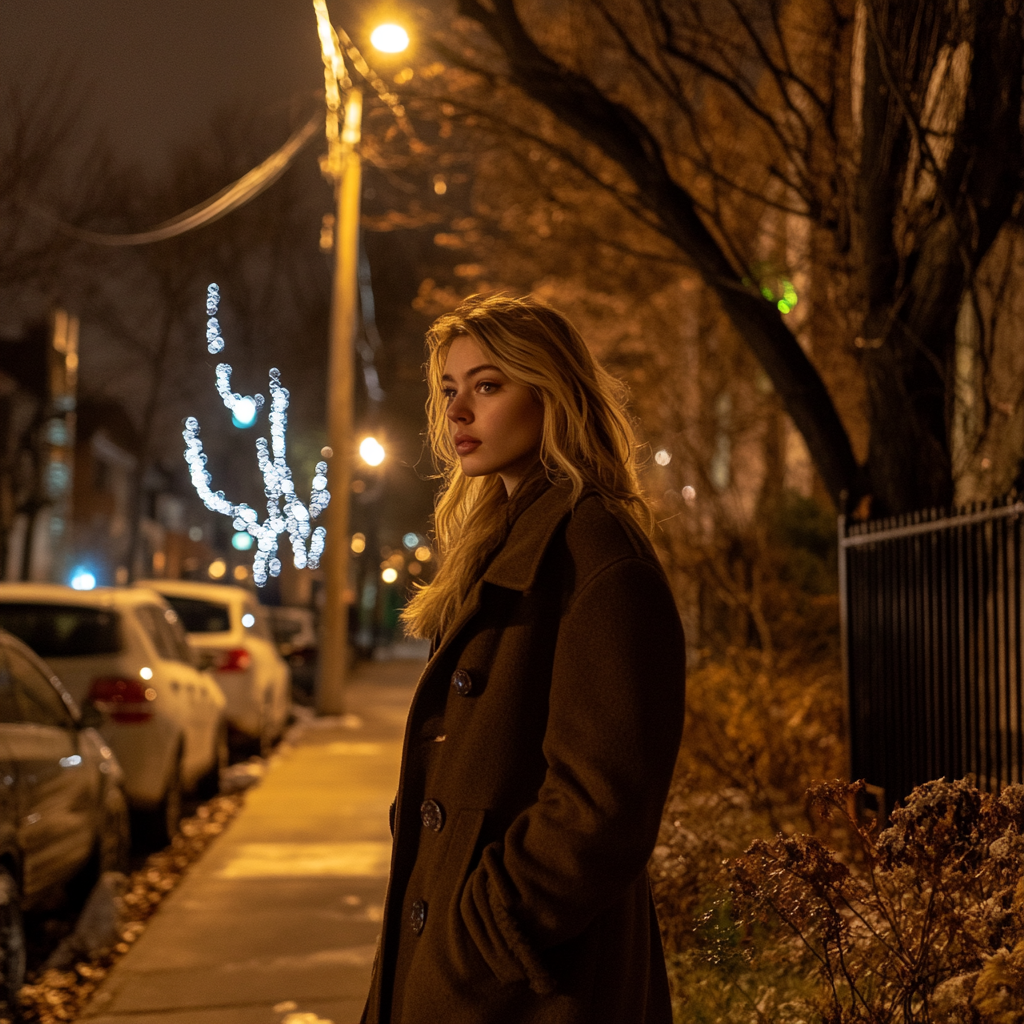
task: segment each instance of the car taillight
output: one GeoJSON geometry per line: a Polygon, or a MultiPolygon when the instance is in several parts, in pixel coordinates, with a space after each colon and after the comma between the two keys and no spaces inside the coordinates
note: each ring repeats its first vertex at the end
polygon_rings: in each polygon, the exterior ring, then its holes
{"type": "Polygon", "coordinates": [[[152,703],[157,695],[154,689],[146,686],[138,679],[130,677],[100,677],[93,680],[87,699],[115,722],[128,724],[145,722],[151,719],[153,715],[152,703]]]}
{"type": "Polygon", "coordinates": [[[218,652],[214,665],[215,671],[224,672],[246,671],[251,663],[251,657],[248,651],[243,648],[234,649],[218,652]]]}

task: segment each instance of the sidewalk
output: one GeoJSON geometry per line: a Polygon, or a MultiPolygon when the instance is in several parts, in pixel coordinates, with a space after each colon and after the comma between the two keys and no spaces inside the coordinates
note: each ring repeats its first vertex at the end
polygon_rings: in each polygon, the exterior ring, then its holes
{"type": "Polygon", "coordinates": [[[398,659],[362,665],[348,691],[349,720],[314,720],[272,759],[263,783],[249,794],[242,812],[157,912],[144,934],[112,971],[80,1019],[99,1024],[280,1024],[292,1013],[340,1024],[357,1023],[365,1000],[381,917],[390,853],[388,808],[397,788],[403,725],[422,662],[398,659]]]}

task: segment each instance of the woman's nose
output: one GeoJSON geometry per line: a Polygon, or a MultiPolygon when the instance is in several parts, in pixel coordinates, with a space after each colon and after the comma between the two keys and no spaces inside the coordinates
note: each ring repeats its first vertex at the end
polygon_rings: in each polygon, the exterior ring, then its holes
{"type": "Polygon", "coordinates": [[[446,413],[447,417],[452,421],[462,423],[469,422],[472,418],[470,409],[461,396],[456,395],[449,404],[446,413]]]}

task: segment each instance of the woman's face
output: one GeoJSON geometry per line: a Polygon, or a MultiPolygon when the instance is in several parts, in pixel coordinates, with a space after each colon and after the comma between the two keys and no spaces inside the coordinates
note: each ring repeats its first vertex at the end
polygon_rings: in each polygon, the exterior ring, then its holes
{"type": "Polygon", "coordinates": [[[465,475],[471,477],[498,473],[509,494],[538,460],[543,422],[543,405],[526,386],[513,382],[492,363],[490,358],[475,339],[461,334],[452,343],[447,354],[442,380],[448,402],[447,414],[451,435],[465,475]]]}

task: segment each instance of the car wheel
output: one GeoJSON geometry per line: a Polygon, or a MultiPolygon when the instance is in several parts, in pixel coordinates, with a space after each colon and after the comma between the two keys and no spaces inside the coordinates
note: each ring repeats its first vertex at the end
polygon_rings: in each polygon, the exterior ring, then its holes
{"type": "Polygon", "coordinates": [[[182,814],[183,795],[180,769],[181,749],[175,754],[171,777],[168,781],[167,788],[161,802],[154,808],[138,813],[136,821],[136,830],[147,848],[157,849],[166,846],[171,840],[178,830],[182,814]]]}
{"type": "Polygon", "coordinates": [[[120,787],[111,785],[108,789],[104,804],[104,812],[99,841],[99,875],[111,871],[128,873],[131,843],[130,819],[126,799],[120,787]]]}
{"type": "Polygon", "coordinates": [[[211,799],[220,793],[220,785],[221,771],[229,766],[230,754],[228,728],[225,722],[221,722],[218,728],[215,744],[215,754],[213,763],[205,775],[201,777],[196,787],[196,792],[201,800],[211,799]]]}
{"type": "Polygon", "coordinates": [[[7,1004],[9,1018],[15,1021],[20,1020],[19,990],[24,982],[26,965],[25,939],[20,906],[20,898],[17,883],[11,874],[4,868],[0,866],[0,996],[7,1004]]]}
{"type": "Polygon", "coordinates": [[[273,751],[276,740],[273,718],[273,700],[272,695],[268,693],[264,702],[260,718],[260,732],[254,744],[255,751],[261,758],[268,758],[273,751]]]}

